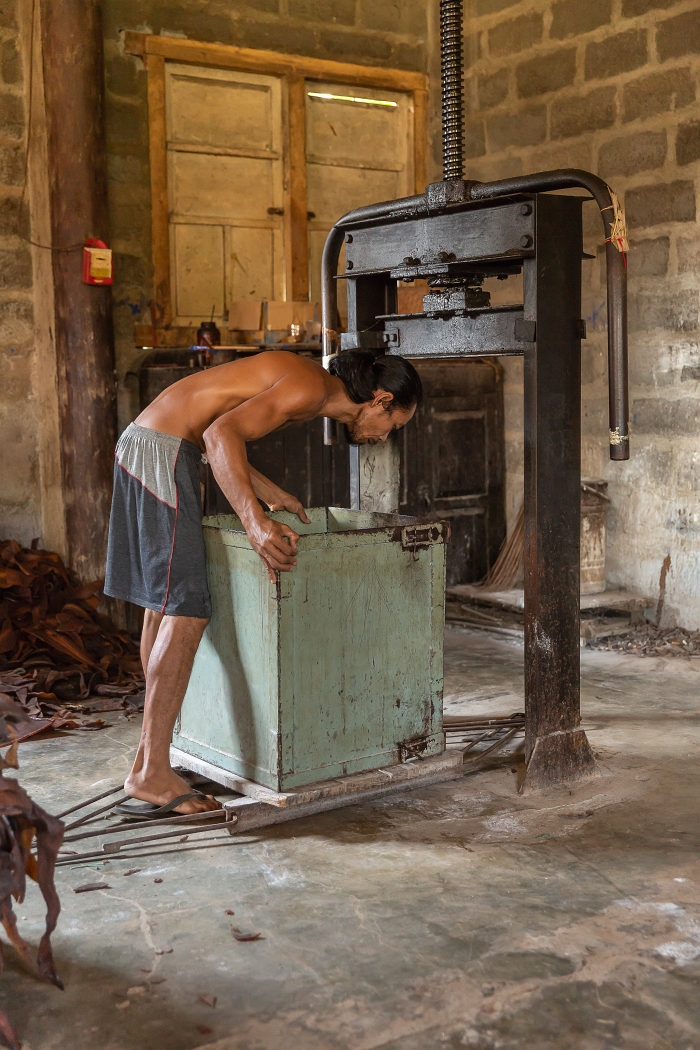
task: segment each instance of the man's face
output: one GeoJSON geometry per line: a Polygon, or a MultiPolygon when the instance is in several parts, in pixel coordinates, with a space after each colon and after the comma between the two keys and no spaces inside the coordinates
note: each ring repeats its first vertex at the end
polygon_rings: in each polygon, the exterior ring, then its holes
{"type": "Polygon", "coordinates": [[[400,429],[408,423],[413,416],[416,409],[415,405],[407,409],[398,408],[392,409],[379,397],[373,401],[363,404],[360,409],[360,413],[354,423],[346,427],[348,439],[352,444],[375,444],[386,441],[391,432],[400,429]]]}

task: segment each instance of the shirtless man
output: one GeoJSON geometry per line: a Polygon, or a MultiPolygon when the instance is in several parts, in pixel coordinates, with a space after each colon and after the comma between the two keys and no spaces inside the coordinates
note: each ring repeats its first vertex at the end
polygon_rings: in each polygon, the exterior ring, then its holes
{"type": "Polygon", "coordinates": [[[259,554],[273,583],[277,573],[295,568],[298,535],[288,526],[268,518],[259,501],[263,501],[271,511],[286,510],[309,522],[301,503],[248,465],[246,444],[288,424],[324,416],[343,423],[353,444],[380,443],[411,419],[423,392],[415,368],[406,360],[362,351],[347,351],[332,359],[329,372],[313,361],[291,353],[270,351],[190,375],[164,390],[121,435],[115,454],[114,492],[110,522],[105,593],[146,608],[140,649],[146,682],[144,718],[138,751],[124,788],[131,800],[122,804],[119,812],[148,819],[220,808],[215,799],[197,792],[169,766],[169,746],[175,721],[186,691],[196,651],[211,613],[201,521],[199,463],[204,452],[218,483],[242,522],[254,550],[259,554]]]}

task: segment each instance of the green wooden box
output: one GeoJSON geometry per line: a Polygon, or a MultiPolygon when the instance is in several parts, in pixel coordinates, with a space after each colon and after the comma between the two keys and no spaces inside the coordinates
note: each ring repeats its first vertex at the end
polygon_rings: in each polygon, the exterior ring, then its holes
{"type": "Polygon", "coordinates": [[[297,568],[271,584],[237,517],[222,515],[203,519],[213,613],[195,659],[192,675],[173,738],[175,748],[227,771],[279,791],[339,776],[399,763],[417,754],[440,754],[444,749],[442,726],[443,649],[446,525],[439,521],[320,507],[307,512],[312,523],[306,526],[288,512],[271,515],[300,533],[297,568]]]}

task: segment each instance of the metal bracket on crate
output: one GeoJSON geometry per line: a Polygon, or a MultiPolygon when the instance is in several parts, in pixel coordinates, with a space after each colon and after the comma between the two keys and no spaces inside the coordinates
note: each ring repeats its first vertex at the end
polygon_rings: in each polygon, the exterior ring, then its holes
{"type": "Polygon", "coordinates": [[[428,524],[405,526],[395,531],[394,536],[395,541],[400,539],[402,550],[412,552],[415,561],[417,551],[429,549],[431,545],[441,541],[446,542],[449,536],[444,525],[428,524]]]}
{"type": "Polygon", "coordinates": [[[400,762],[404,763],[412,759],[416,759],[423,760],[425,751],[426,751],[431,741],[431,737],[415,737],[397,744],[400,762]]]}

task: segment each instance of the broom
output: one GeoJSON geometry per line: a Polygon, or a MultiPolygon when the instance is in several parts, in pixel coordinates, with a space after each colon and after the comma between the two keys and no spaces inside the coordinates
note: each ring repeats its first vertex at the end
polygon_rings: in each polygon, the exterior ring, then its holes
{"type": "Polygon", "coordinates": [[[524,530],[524,506],[521,502],[513,527],[503,543],[497,559],[480,585],[484,591],[500,591],[512,589],[523,574],[524,530]]]}

